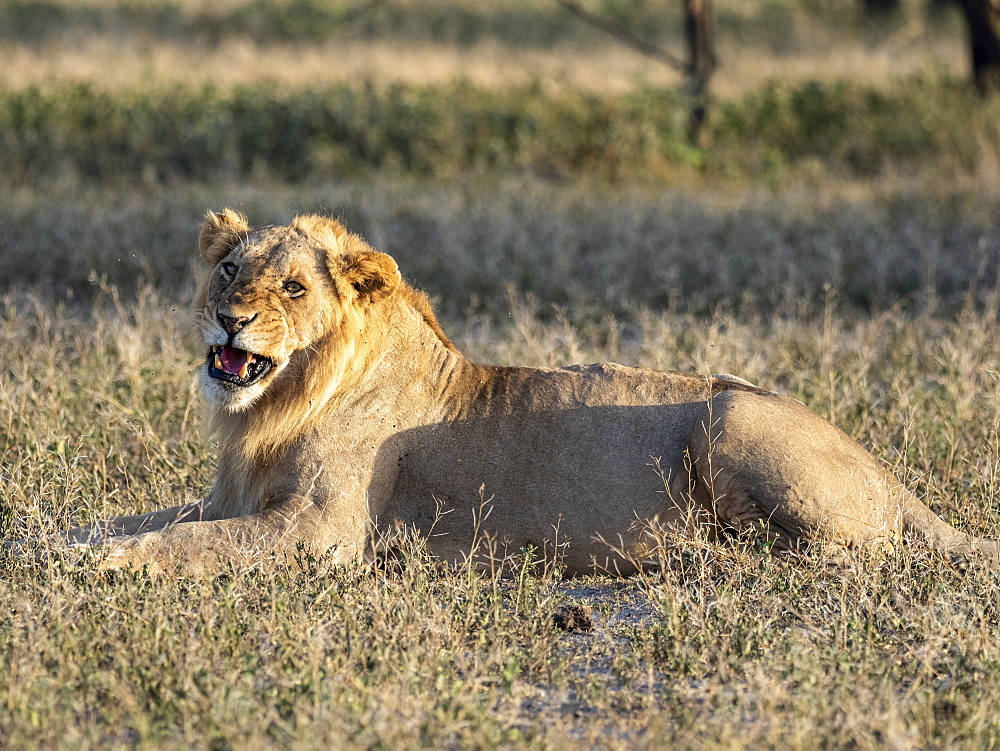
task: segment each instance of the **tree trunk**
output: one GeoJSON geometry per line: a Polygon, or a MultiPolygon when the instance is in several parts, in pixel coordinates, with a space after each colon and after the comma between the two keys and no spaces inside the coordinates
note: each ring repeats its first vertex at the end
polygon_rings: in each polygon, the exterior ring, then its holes
{"type": "Polygon", "coordinates": [[[686,37],[688,49],[688,86],[694,101],[689,123],[689,133],[692,141],[698,142],[707,113],[709,83],[717,64],[714,42],[714,13],[712,0],[684,0],[686,37]]]}
{"type": "Polygon", "coordinates": [[[973,80],[981,95],[1000,92],[1000,0],[960,0],[960,5],[965,15],[968,26],[973,80]]]}

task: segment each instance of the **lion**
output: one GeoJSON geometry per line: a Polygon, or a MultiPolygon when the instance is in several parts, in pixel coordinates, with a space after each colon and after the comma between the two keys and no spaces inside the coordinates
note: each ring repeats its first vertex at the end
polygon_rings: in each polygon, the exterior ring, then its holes
{"type": "Polygon", "coordinates": [[[205,355],[198,372],[219,444],[216,482],[204,500],[68,531],[72,544],[100,548],[104,567],[194,572],[272,555],[327,554],[336,563],[371,561],[416,538],[439,560],[502,567],[530,548],[571,575],[602,571],[626,575],[655,564],[652,541],[660,531],[704,529],[714,538],[744,533],[777,550],[801,550],[820,540],[838,546],[891,545],[911,530],[944,554],[997,553],[997,544],[964,534],[937,517],[862,446],[799,402],[732,376],[697,376],[607,363],[555,369],[482,365],[467,360],[441,329],[427,296],[404,282],[395,261],[331,218],[302,214],[286,225],[252,229],[244,215],[229,209],[207,213],[198,241],[205,268],[194,303],[205,355]]]}

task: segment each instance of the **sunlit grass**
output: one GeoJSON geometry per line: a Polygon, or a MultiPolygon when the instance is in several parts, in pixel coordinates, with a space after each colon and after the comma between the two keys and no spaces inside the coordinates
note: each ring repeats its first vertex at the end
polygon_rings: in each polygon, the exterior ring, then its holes
{"type": "MultiPolygon", "coordinates": [[[[105,90],[119,91],[151,86],[180,85],[200,87],[210,83],[223,89],[267,80],[291,87],[334,85],[371,79],[375,84],[444,85],[462,80],[484,88],[502,89],[527,86],[539,80],[554,91],[569,87],[593,93],[620,93],[640,87],[676,87],[683,81],[676,71],[655,63],[622,46],[600,39],[589,45],[561,45],[520,50],[515,55],[498,43],[487,41],[468,46],[377,39],[359,40],[349,37],[331,42],[260,44],[248,39],[227,39],[212,47],[169,40],[148,41],[83,36],[70,45],[46,43],[39,46],[0,41],[5,64],[0,73],[0,87],[12,89],[83,82],[105,90]]],[[[966,73],[966,52],[959,37],[928,34],[916,43],[873,45],[860,41],[841,41],[820,57],[815,49],[775,52],[722,39],[719,52],[723,64],[713,81],[713,92],[724,101],[757,89],[773,78],[788,82],[850,80],[886,90],[898,79],[933,68],[958,77],[966,73]]]]}
{"type": "MultiPolygon", "coordinates": [[[[795,559],[770,556],[756,548],[687,538],[664,548],[661,572],[622,582],[596,577],[562,581],[551,572],[526,571],[504,582],[475,571],[446,571],[417,555],[402,569],[330,568],[324,561],[268,562],[215,579],[148,579],[140,573],[96,577],[94,561],[58,552],[38,561],[5,557],[0,590],[0,731],[13,746],[167,745],[432,746],[709,745],[988,745],[996,740],[1000,693],[997,573],[973,564],[961,570],[914,542],[879,560],[857,555],[833,563],[820,551],[795,559]],[[554,612],[571,601],[590,609],[596,625],[591,632],[566,634],[552,625],[554,612]]],[[[1000,354],[996,297],[985,306],[972,303],[955,318],[888,314],[872,318],[841,314],[834,306],[814,317],[782,310],[767,320],[720,315],[712,319],[639,310],[629,324],[575,319],[572,309],[548,321],[526,302],[449,328],[470,358],[483,361],[554,365],[603,359],[695,372],[733,372],[801,399],[867,445],[947,520],[971,532],[995,537],[1000,385],[994,368],[1000,354]]],[[[108,287],[87,305],[55,301],[36,290],[8,294],[0,304],[0,421],[2,428],[4,537],[45,536],[75,523],[197,498],[212,482],[212,448],[191,376],[199,358],[182,305],[147,286],[125,303],[108,287]]]]}

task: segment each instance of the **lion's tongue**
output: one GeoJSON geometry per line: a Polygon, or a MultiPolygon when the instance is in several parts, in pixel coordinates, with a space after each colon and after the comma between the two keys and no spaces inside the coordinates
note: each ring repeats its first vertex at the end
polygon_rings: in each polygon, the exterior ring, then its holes
{"type": "Polygon", "coordinates": [[[218,358],[222,364],[220,369],[228,373],[242,377],[245,373],[245,368],[252,360],[252,356],[246,351],[225,346],[221,351],[218,358]]]}

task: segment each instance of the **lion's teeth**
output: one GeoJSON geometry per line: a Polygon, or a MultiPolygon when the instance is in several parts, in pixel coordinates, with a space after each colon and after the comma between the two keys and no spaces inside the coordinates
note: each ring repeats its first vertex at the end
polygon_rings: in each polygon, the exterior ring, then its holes
{"type": "Polygon", "coordinates": [[[245,379],[247,375],[248,369],[248,362],[244,362],[239,372],[239,376],[241,379],[245,379]]]}
{"type": "Polygon", "coordinates": [[[219,370],[223,370],[223,366],[221,358],[217,353],[214,359],[214,367],[219,370]]]}

